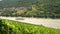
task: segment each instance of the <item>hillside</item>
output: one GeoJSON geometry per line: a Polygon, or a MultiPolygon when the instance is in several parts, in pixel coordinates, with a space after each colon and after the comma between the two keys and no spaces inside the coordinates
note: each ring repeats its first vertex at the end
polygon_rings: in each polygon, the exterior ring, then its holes
{"type": "Polygon", "coordinates": [[[58,6],[60,3],[59,4],[60,0],[52,0],[54,1],[50,0],[2,0],[0,3],[0,7],[4,7],[2,8],[7,7],[20,7],[24,6],[22,7],[26,6],[25,7],[29,6],[34,5],[40,6],[42,4],[46,5],[50,5],[54,6],[52,5],[58,6]]]}
{"type": "Polygon", "coordinates": [[[31,17],[37,17],[50,18],[60,18],[60,0],[52,0],[54,1],[50,0],[3,0],[1,1],[0,2],[0,15],[5,16],[18,16],[31,17]],[[3,12],[2,13],[2,11],[3,11],[3,12]]]}

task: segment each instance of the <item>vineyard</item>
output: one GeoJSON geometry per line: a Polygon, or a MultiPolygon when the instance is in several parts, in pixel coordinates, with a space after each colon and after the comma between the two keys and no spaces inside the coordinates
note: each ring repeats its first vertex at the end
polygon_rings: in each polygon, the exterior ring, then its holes
{"type": "Polygon", "coordinates": [[[57,29],[45,27],[41,25],[35,25],[26,23],[20,22],[9,20],[0,19],[0,34],[60,34],[60,29],[57,29]]]}

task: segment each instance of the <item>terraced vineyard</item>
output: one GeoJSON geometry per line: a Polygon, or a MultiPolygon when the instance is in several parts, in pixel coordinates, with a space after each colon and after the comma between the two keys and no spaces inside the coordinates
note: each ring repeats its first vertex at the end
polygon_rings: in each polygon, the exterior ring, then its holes
{"type": "Polygon", "coordinates": [[[38,25],[29,24],[21,22],[14,21],[10,20],[6,20],[0,19],[0,34],[60,34],[60,29],[56,29],[45,27],[41,25],[38,26],[38,25]]]}

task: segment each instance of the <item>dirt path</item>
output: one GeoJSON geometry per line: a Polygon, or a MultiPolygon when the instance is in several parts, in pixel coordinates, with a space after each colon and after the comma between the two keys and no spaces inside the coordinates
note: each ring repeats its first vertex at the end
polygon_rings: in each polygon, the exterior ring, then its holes
{"type": "Polygon", "coordinates": [[[18,18],[16,17],[0,17],[2,19],[6,19],[13,20],[21,22],[24,22],[37,25],[42,25],[47,27],[60,29],[60,19],[50,19],[38,18],[30,18],[22,17],[24,18],[20,17],[18,19],[20,18],[20,20],[15,20],[18,18]]]}

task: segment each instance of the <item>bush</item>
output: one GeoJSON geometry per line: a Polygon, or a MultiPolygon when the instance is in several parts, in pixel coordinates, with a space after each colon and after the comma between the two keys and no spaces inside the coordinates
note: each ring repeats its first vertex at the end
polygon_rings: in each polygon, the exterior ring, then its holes
{"type": "MultiPolygon", "coordinates": [[[[8,32],[1,32],[0,30],[0,34],[4,33],[5,34],[5,33],[8,34],[6,33],[13,34],[60,34],[60,29],[57,29],[45,27],[41,25],[37,25],[29,24],[21,22],[14,21],[8,20],[2,20],[2,23],[5,23],[3,24],[8,26],[6,27],[7,26],[2,26],[4,27],[5,31],[9,31],[8,32]],[[9,30],[7,29],[5,29],[6,28],[9,27],[9,30]]],[[[2,28],[1,30],[3,30],[2,28]]],[[[1,21],[0,20],[0,22],[1,22],[1,21]]]]}

